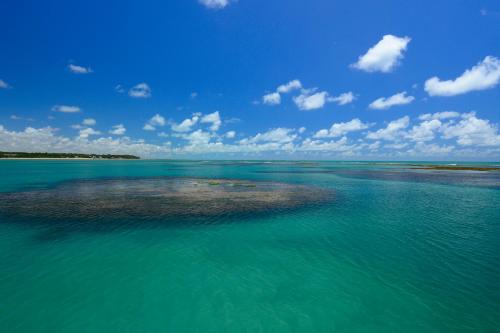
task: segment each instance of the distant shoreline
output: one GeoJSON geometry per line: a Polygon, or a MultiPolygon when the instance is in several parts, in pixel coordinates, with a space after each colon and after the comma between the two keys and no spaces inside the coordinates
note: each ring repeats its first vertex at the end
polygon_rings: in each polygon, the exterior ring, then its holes
{"type": "Polygon", "coordinates": [[[95,154],[73,153],[60,153],[38,152],[10,152],[0,151],[0,159],[23,160],[29,160],[33,159],[40,160],[46,159],[44,160],[137,160],[141,158],[133,155],[123,154],[95,154]]]}
{"type": "Polygon", "coordinates": [[[41,158],[33,157],[10,157],[6,158],[0,157],[0,160],[89,160],[93,161],[102,160],[141,160],[139,159],[116,158],[80,158],[82,157],[72,158],[69,157],[65,158],[51,158],[39,157],[41,158]]]}

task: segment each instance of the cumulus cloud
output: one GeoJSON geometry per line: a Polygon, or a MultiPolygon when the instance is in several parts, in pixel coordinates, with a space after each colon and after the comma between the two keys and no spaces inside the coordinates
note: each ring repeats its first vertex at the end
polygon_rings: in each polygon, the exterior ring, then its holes
{"type": "Polygon", "coordinates": [[[500,146],[500,135],[498,132],[498,127],[492,124],[487,120],[478,118],[474,112],[462,114],[462,119],[458,122],[445,124],[442,129],[444,139],[450,139],[455,138],[460,146],[500,146]]]}
{"type": "Polygon", "coordinates": [[[120,124],[112,126],[112,128],[109,132],[110,134],[117,135],[124,135],[126,131],[126,129],[124,125],[123,124],[120,124]]]}
{"type": "Polygon", "coordinates": [[[348,144],[348,140],[345,136],[335,141],[335,140],[328,141],[314,140],[309,138],[305,139],[296,149],[298,151],[313,152],[317,151],[326,152],[335,152],[345,154],[349,154],[353,153],[362,147],[358,145],[352,145],[348,144]]]}
{"type": "Polygon", "coordinates": [[[432,119],[424,121],[417,125],[412,127],[412,128],[406,136],[408,138],[413,141],[421,142],[433,140],[435,136],[435,132],[441,128],[442,124],[440,120],[436,119],[432,119]]]}
{"type": "Polygon", "coordinates": [[[221,123],[220,115],[218,111],[213,112],[202,117],[200,122],[203,123],[211,123],[210,130],[215,132],[216,130],[217,132],[220,127],[222,122],[221,123]]]}
{"type": "MultiPolygon", "coordinates": [[[[418,119],[422,121],[407,131],[409,124],[409,116],[390,122],[387,127],[374,132],[369,132],[366,138],[376,140],[399,141],[398,144],[407,144],[401,141],[405,139],[419,143],[429,142],[435,140],[440,134],[440,138],[446,140],[455,140],[458,145],[463,146],[486,147],[500,147],[500,136],[497,126],[484,119],[478,118],[474,112],[460,114],[450,111],[421,115],[418,119]],[[458,117],[460,117],[459,121],[454,120],[458,117]]],[[[438,146],[428,144],[419,146],[422,148],[427,147],[437,152],[443,152],[454,146],[447,145],[441,150],[437,149],[438,146]]],[[[422,150],[413,150],[413,152],[422,153],[422,150]]]]}
{"type": "Polygon", "coordinates": [[[86,137],[79,136],[75,138],[69,138],[57,135],[55,129],[50,127],[38,128],[28,127],[22,131],[9,131],[0,124],[0,146],[2,150],[9,151],[22,151],[31,152],[36,151],[59,152],[67,152],[105,154],[132,154],[142,156],[155,156],[168,154],[172,151],[169,146],[148,144],[140,140],[133,140],[127,137],[123,137],[115,139],[102,137],[95,139],[89,139],[90,134],[86,137]]]}
{"type": "Polygon", "coordinates": [[[444,155],[448,154],[453,151],[456,147],[449,145],[445,145],[441,146],[437,144],[433,143],[434,144],[429,144],[422,142],[417,142],[413,148],[407,151],[407,155],[423,156],[428,157],[426,156],[444,155]]]}
{"type": "Polygon", "coordinates": [[[153,126],[164,126],[166,123],[165,118],[162,116],[158,114],[156,114],[149,120],[149,124],[150,124],[153,126]]]}
{"type": "Polygon", "coordinates": [[[129,92],[129,96],[135,98],[150,98],[151,96],[151,90],[148,84],[146,83],[140,83],[130,89],[129,92]]]}
{"type": "Polygon", "coordinates": [[[100,135],[101,133],[99,131],[95,130],[92,128],[84,128],[79,131],[79,138],[87,138],[92,135],[100,135]]]}
{"type": "Polygon", "coordinates": [[[328,101],[337,103],[339,105],[345,105],[351,103],[356,99],[355,95],[351,92],[345,92],[347,93],[343,93],[338,96],[332,97],[329,98],[328,101]]]}
{"type": "Polygon", "coordinates": [[[442,111],[444,112],[439,112],[431,114],[429,113],[420,115],[419,118],[421,120],[429,120],[436,119],[441,120],[446,119],[455,118],[460,116],[460,113],[453,111],[442,111]]]}
{"type": "Polygon", "coordinates": [[[407,92],[405,91],[404,91],[391,96],[386,98],[384,97],[379,98],[372,102],[369,106],[370,109],[378,109],[380,110],[387,109],[393,106],[399,105],[403,105],[411,103],[415,98],[412,96],[407,96],[407,92]]]}
{"type": "Polygon", "coordinates": [[[188,141],[190,145],[204,145],[209,143],[212,137],[212,133],[206,132],[200,129],[197,130],[190,133],[178,134],[174,135],[181,138],[182,138],[188,141]]]}
{"type": "MultiPolygon", "coordinates": [[[[341,94],[338,96],[330,96],[328,92],[324,91],[320,91],[316,88],[307,89],[303,88],[302,84],[298,79],[294,79],[285,84],[278,86],[275,92],[268,93],[262,97],[262,103],[268,105],[277,105],[281,104],[282,96],[296,90],[300,90],[300,94],[295,96],[292,98],[294,102],[300,110],[312,110],[322,108],[327,102],[334,102],[340,105],[344,105],[350,103],[356,99],[352,92],[348,92],[341,94]]],[[[258,104],[258,102],[254,102],[254,104],[258,104]]]]}
{"type": "Polygon", "coordinates": [[[81,112],[81,111],[80,107],[76,106],[64,105],[56,105],[52,107],[52,111],[56,112],[67,113],[77,113],[81,112]]]}
{"type": "Polygon", "coordinates": [[[301,89],[302,87],[302,85],[300,81],[296,79],[285,84],[281,85],[277,88],[277,92],[280,93],[285,94],[297,89],[301,89]]]}
{"type": "Polygon", "coordinates": [[[407,143],[387,143],[389,144],[385,144],[384,147],[385,148],[397,150],[404,149],[402,148],[408,147],[409,144],[407,143]]]}
{"type": "Polygon", "coordinates": [[[187,132],[191,131],[193,126],[195,126],[198,122],[200,118],[200,114],[195,114],[190,118],[186,119],[179,124],[173,123],[171,125],[171,129],[176,132],[187,132]]]}
{"type": "Polygon", "coordinates": [[[229,5],[230,1],[231,0],[198,0],[200,4],[210,9],[222,9],[229,5]]]}
{"type": "Polygon", "coordinates": [[[76,74],[88,74],[93,72],[93,70],[89,67],[85,67],[73,64],[69,64],[68,67],[69,71],[76,74]]]}
{"type": "Polygon", "coordinates": [[[12,87],[5,81],[1,79],[0,80],[0,89],[7,89],[12,87]]]}
{"type": "Polygon", "coordinates": [[[83,125],[88,126],[94,126],[96,124],[96,120],[92,118],[85,118],[82,122],[83,125]]]}
{"type": "Polygon", "coordinates": [[[405,134],[402,130],[406,129],[409,125],[410,119],[407,115],[403,117],[398,119],[390,122],[386,127],[378,130],[374,132],[369,132],[366,137],[373,140],[382,140],[393,141],[399,138],[405,134]]]}
{"type": "Polygon", "coordinates": [[[318,92],[311,92],[304,89],[300,95],[293,98],[294,102],[300,110],[307,111],[322,108],[327,103],[328,94],[326,91],[318,92]]]}
{"type": "Polygon", "coordinates": [[[357,118],[355,118],[348,122],[335,123],[331,126],[329,130],[325,129],[320,130],[314,134],[313,138],[331,138],[343,136],[348,133],[351,132],[363,130],[368,128],[369,124],[363,122],[357,118]]]}
{"type": "Polygon", "coordinates": [[[263,133],[259,133],[252,137],[240,140],[240,144],[256,143],[263,142],[268,142],[285,143],[293,141],[297,138],[297,136],[294,129],[287,128],[283,128],[275,128],[263,133]]]}
{"type": "Polygon", "coordinates": [[[368,72],[381,72],[385,73],[390,72],[397,66],[404,57],[403,53],[407,50],[408,43],[412,40],[408,37],[399,37],[392,35],[385,35],[379,42],[368,50],[364,55],[360,56],[357,62],[351,66],[354,68],[368,72]]]}
{"type": "MultiPolygon", "coordinates": [[[[34,146],[39,151],[59,152],[64,151],[93,153],[130,154],[145,156],[193,156],[197,154],[233,154],[241,156],[257,156],[261,154],[289,154],[296,157],[302,156],[331,157],[337,156],[341,158],[353,157],[412,157],[438,156],[452,158],[487,156],[492,159],[500,158],[500,136],[497,125],[479,117],[473,112],[460,114],[453,111],[447,111],[420,115],[411,122],[408,115],[378,127],[359,138],[351,140],[355,133],[378,125],[366,123],[357,118],[347,122],[334,123],[329,129],[319,130],[310,135],[305,135],[305,128],[296,129],[283,127],[272,128],[236,141],[236,131],[229,131],[219,135],[212,131],[202,129],[190,130],[185,132],[159,133],[159,137],[170,137],[171,141],[160,144],[150,144],[143,140],[133,140],[125,136],[125,128],[122,123],[112,127],[108,132],[119,137],[102,137],[98,130],[78,124],[78,134],[73,137],[57,136],[57,130],[50,127],[38,128],[27,127],[24,131],[9,131],[0,125],[0,150],[9,151],[32,151],[34,146]]],[[[168,124],[162,116],[153,118],[145,124],[153,129],[168,124]]],[[[201,124],[202,114],[194,114],[193,117],[198,117],[197,124],[201,124]]],[[[212,116],[212,121],[206,123],[211,126],[218,117],[212,116]]]]}
{"type": "Polygon", "coordinates": [[[79,130],[85,129],[88,127],[93,126],[96,124],[96,120],[92,118],[86,118],[80,123],[82,124],[77,124],[71,125],[71,128],[79,130]]]}
{"type": "Polygon", "coordinates": [[[272,92],[274,93],[270,93],[263,96],[262,99],[263,104],[270,105],[279,105],[281,102],[281,97],[279,93],[277,92],[272,92]]]}
{"type": "Polygon", "coordinates": [[[453,80],[442,80],[436,76],[429,79],[425,82],[425,91],[431,96],[451,96],[468,93],[469,92],[489,89],[495,87],[500,81],[500,59],[492,56],[487,56],[480,62],[478,64],[467,70],[460,76],[453,80]]]}
{"type": "Polygon", "coordinates": [[[148,131],[152,131],[156,130],[156,127],[160,127],[165,125],[166,123],[166,121],[164,117],[159,114],[155,114],[152,118],[148,120],[148,121],[143,127],[143,129],[148,131]]]}
{"type": "Polygon", "coordinates": [[[288,82],[288,83],[278,86],[275,92],[269,93],[263,96],[262,98],[262,102],[267,105],[277,105],[281,103],[281,94],[285,94],[289,93],[294,90],[301,89],[302,85],[300,81],[296,79],[293,80],[288,82]]]}

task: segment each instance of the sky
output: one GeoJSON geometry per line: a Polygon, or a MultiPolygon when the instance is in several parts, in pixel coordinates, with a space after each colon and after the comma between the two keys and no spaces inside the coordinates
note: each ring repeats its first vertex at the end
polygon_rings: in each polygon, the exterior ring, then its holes
{"type": "Polygon", "coordinates": [[[0,2],[0,151],[31,151],[133,154],[146,158],[405,160],[500,160],[500,1],[463,0],[407,1],[260,0],[82,1],[34,1],[18,0],[0,2]]]}

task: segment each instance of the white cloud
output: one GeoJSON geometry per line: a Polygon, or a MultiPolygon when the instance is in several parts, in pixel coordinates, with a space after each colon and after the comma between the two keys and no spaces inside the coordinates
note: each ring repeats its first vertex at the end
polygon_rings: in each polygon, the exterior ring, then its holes
{"type": "Polygon", "coordinates": [[[475,112],[462,114],[462,119],[457,123],[451,123],[445,124],[442,129],[444,139],[456,138],[458,144],[462,146],[500,146],[500,135],[497,126],[493,125],[487,120],[477,118],[475,112]]]}
{"type": "Polygon", "coordinates": [[[166,123],[166,121],[164,117],[158,114],[156,114],[150,119],[149,119],[147,123],[143,126],[143,130],[152,131],[156,130],[156,127],[164,126],[166,123]]]}
{"type": "Polygon", "coordinates": [[[231,0],[199,0],[199,3],[206,7],[206,8],[213,9],[222,9],[229,5],[230,1],[231,0]]]}
{"type": "Polygon", "coordinates": [[[329,130],[323,129],[315,133],[313,137],[316,138],[330,138],[343,136],[350,132],[358,131],[369,128],[369,125],[356,118],[348,122],[335,123],[331,126],[329,130]]]}
{"type": "Polygon", "coordinates": [[[92,118],[87,118],[82,121],[82,123],[83,125],[88,126],[94,126],[96,124],[96,120],[92,118]]]}
{"type": "Polygon", "coordinates": [[[156,114],[149,120],[149,124],[150,124],[153,126],[164,126],[166,123],[166,121],[164,117],[158,114],[156,114]]]}
{"type": "Polygon", "coordinates": [[[425,156],[423,157],[439,155],[443,156],[449,155],[456,147],[448,145],[441,146],[437,144],[433,143],[429,144],[422,142],[417,142],[413,148],[407,151],[407,154],[411,156],[425,156]]]}
{"type": "Polygon", "coordinates": [[[304,89],[300,81],[296,79],[279,86],[276,91],[263,96],[262,101],[264,104],[271,105],[277,105],[281,103],[281,94],[289,93],[295,90],[301,89],[300,94],[292,98],[294,102],[300,110],[312,110],[324,107],[327,102],[334,102],[340,105],[344,105],[350,103],[356,99],[352,92],[348,92],[341,94],[338,96],[331,96],[325,91],[317,92],[317,88],[308,89],[304,89]]]}
{"type": "Polygon", "coordinates": [[[112,128],[109,132],[110,134],[117,135],[124,135],[126,131],[126,129],[123,124],[120,124],[112,126],[112,128]]]}
{"type": "Polygon", "coordinates": [[[294,80],[288,82],[288,83],[280,85],[278,87],[275,92],[269,93],[263,96],[262,99],[263,104],[270,105],[279,105],[281,102],[281,95],[279,94],[285,94],[298,89],[302,88],[302,84],[301,83],[298,79],[294,79],[294,80]]]}
{"type": "Polygon", "coordinates": [[[379,149],[381,145],[381,142],[380,141],[376,141],[373,143],[368,145],[367,148],[371,151],[375,151],[379,149]]]}
{"type": "Polygon", "coordinates": [[[293,141],[298,137],[294,134],[294,130],[289,128],[275,128],[263,133],[259,133],[253,137],[248,138],[240,140],[240,144],[256,143],[263,142],[268,142],[285,143],[293,141]]]}
{"type": "Polygon", "coordinates": [[[306,131],[306,127],[300,127],[298,131],[300,134],[304,133],[306,131]]]}
{"type": "Polygon", "coordinates": [[[176,132],[186,132],[191,131],[193,126],[196,125],[199,120],[200,119],[199,114],[195,114],[190,118],[186,119],[179,124],[174,123],[171,125],[171,129],[176,132]]]}
{"type": "Polygon", "coordinates": [[[130,89],[129,92],[129,96],[135,98],[147,98],[151,97],[151,90],[148,84],[144,83],[140,83],[130,89]]]}
{"type": "Polygon", "coordinates": [[[429,120],[436,119],[441,120],[446,119],[455,118],[460,116],[460,113],[452,111],[442,111],[444,112],[439,112],[432,114],[423,114],[419,116],[419,119],[422,120],[429,120]]]}
{"type": "Polygon", "coordinates": [[[297,106],[301,110],[307,110],[305,111],[317,109],[324,107],[327,101],[328,93],[325,91],[314,93],[309,92],[311,91],[304,90],[300,95],[293,98],[293,100],[297,106]]]}
{"type": "Polygon", "coordinates": [[[329,98],[328,101],[337,103],[339,105],[345,105],[351,103],[356,99],[355,95],[351,92],[345,92],[347,93],[343,93],[338,96],[329,98]]]}
{"type": "Polygon", "coordinates": [[[398,150],[402,149],[408,146],[408,143],[391,143],[389,144],[385,144],[384,147],[385,148],[391,149],[398,150]]]}
{"type": "Polygon", "coordinates": [[[0,80],[0,89],[6,89],[11,88],[11,87],[8,83],[1,79],[0,80]]]}
{"type": "Polygon", "coordinates": [[[345,153],[349,152],[353,152],[359,149],[361,147],[354,145],[349,145],[347,137],[345,136],[336,141],[334,140],[325,142],[318,140],[312,140],[308,138],[303,141],[301,145],[296,149],[299,151],[306,151],[310,152],[313,151],[334,152],[345,153]]]}
{"type": "Polygon", "coordinates": [[[30,152],[34,151],[87,153],[102,154],[132,154],[142,156],[155,156],[168,154],[172,151],[168,146],[148,144],[140,140],[133,140],[127,137],[123,137],[115,139],[103,137],[91,140],[87,137],[68,138],[63,136],[56,135],[56,129],[49,127],[37,128],[28,127],[22,131],[9,131],[0,125],[0,144],[1,150],[10,151],[25,151],[30,152]]]}
{"type": "Polygon", "coordinates": [[[81,111],[80,107],[76,106],[62,105],[56,105],[52,107],[52,111],[56,112],[69,113],[76,113],[81,112],[81,111]]]}
{"type": "Polygon", "coordinates": [[[366,135],[368,139],[377,140],[382,140],[393,141],[399,138],[405,134],[402,130],[408,127],[410,120],[409,116],[406,116],[390,122],[385,128],[380,129],[375,132],[370,132],[366,135]]]}
{"type": "Polygon", "coordinates": [[[412,40],[408,37],[399,37],[392,35],[385,35],[376,45],[371,48],[363,55],[359,57],[358,61],[351,66],[357,69],[369,72],[381,72],[385,73],[390,72],[396,67],[397,67],[403,57],[403,53],[407,50],[408,43],[412,40]]]}
{"type": "Polygon", "coordinates": [[[88,74],[93,72],[93,70],[89,67],[85,67],[77,65],[71,64],[70,65],[69,63],[68,68],[72,73],[79,74],[88,74]]]}
{"type": "Polygon", "coordinates": [[[407,95],[406,91],[404,91],[391,96],[387,98],[382,97],[377,99],[370,104],[369,107],[371,109],[377,109],[381,110],[383,109],[387,109],[393,106],[399,105],[403,105],[411,103],[415,98],[412,96],[407,96],[407,95]]]}
{"type": "Polygon", "coordinates": [[[210,130],[215,132],[216,130],[217,132],[220,127],[222,122],[221,121],[220,116],[218,111],[216,111],[212,113],[204,116],[201,119],[201,123],[211,123],[210,130]]]}
{"type": "Polygon", "coordinates": [[[467,93],[473,91],[483,90],[492,88],[500,82],[500,59],[493,56],[487,56],[480,62],[478,64],[467,70],[460,76],[453,80],[448,80],[442,81],[436,76],[429,79],[425,82],[425,91],[431,96],[452,96],[467,93]]]}
{"type": "Polygon", "coordinates": [[[193,92],[190,94],[190,97],[191,99],[195,99],[198,95],[198,93],[197,92],[193,92]]]}
{"type": "Polygon", "coordinates": [[[208,144],[211,138],[212,138],[212,134],[208,132],[206,132],[200,129],[197,130],[186,134],[177,134],[176,136],[180,137],[190,142],[189,143],[189,144],[194,145],[201,145],[208,144]]]}
{"type": "Polygon", "coordinates": [[[412,128],[406,136],[408,138],[413,141],[421,142],[433,140],[435,136],[435,132],[441,128],[442,124],[440,120],[436,119],[427,120],[422,122],[418,125],[412,127],[412,128]]]}
{"type": "Polygon", "coordinates": [[[279,93],[278,92],[274,92],[264,95],[262,98],[262,102],[267,105],[277,105],[281,103],[281,97],[279,93]]]}
{"type": "MultiPolygon", "coordinates": [[[[63,151],[95,153],[130,154],[153,157],[206,155],[211,154],[230,154],[229,156],[274,156],[285,154],[299,158],[333,158],[337,156],[341,158],[381,158],[413,158],[435,156],[458,159],[466,157],[496,159],[500,156],[500,136],[498,126],[485,119],[481,119],[474,113],[459,114],[451,110],[432,114],[424,114],[414,119],[415,123],[411,124],[408,116],[397,119],[370,132],[363,138],[358,138],[353,132],[363,132],[368,128],[377,125],[365,123],[356,118],[346,122],[335,123],[329,128],[306,135],[305,128],[296,129],[283,127],[273,128],[241,140],[236,140],[236,131],[229,131],[219,135],[211,131],[200,129],[168,134],[161,132],[158,136],[172,138],[167,142],[160,144],[149,144],[144,140],[133,140],[124,136],[126,130],[122,123],[109,128],[109,133],[118,137],[100,137],[101,133],[96,129],[79,124],[74,127],[79,131],[75,137],[57,136],[57,130],[49,127],[36,129],[28,126],[24,131],[9,131],[0,125],[0,150],[9,151],[32,151],[34,146],[39,151],[59,152],[63,151]],[[355,141],[351,141],[351,134],[355,141]]],[[[145,127],[153,129],[168,123],[160,115],[147,122],[145,127]]],[[[198,117],[197,124],[201,122],[203,114],[194,114],[193,117],[198,117]]],[[[213,121],[207,123],[212,125],[213,121]]]]}
{"type": "Polygon", "coordinates": [[[281,85],[277,88],[277,92],[280,93],[288,93],[292,91],[292,90],[301,89],[302,87],[302,85],[300,81],[296,79],[291,81],[286,84],[281,85]]]}
{"type": "Polygon", "coordinates": [[[92,128],[84,128],[79,131],[79,137],[82,138],[87,138],[92,135],[100,135],[100,132],[95,130],[92,128]]]}

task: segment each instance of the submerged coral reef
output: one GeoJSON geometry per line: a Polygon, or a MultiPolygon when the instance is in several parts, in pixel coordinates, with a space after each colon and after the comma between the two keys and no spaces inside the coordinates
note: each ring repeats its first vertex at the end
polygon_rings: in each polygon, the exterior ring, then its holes
{"type": "Polygon", "coordinates": [[[30,191],[6,193],[0,195],[0,213],[19,217],[60,219],[89,219],[137,217],[148,218],[214,216],[231,214],[260,212],[296,208],[323,202],[332,198],[333,193],[323,189],[284,183],[220,179],[180,178],[165,178],[114,179],[82,180],[62,183],[50,189],[30,191]]]}

